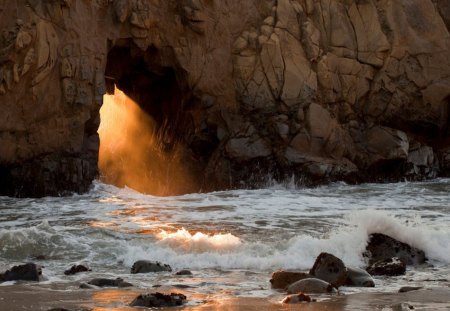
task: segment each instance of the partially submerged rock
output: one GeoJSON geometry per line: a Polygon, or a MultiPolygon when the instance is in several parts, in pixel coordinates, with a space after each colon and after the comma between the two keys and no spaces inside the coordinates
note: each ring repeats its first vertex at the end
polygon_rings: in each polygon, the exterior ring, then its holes
{"type": "Polygon", "coordinates": [[[175,274],[178,276],[191,276],[193,275],[191,271],[189,270],[184,269],[179,271],[175,274]]]}
{"type": "Polygon", "coordinates": [[[83,272],[91,271],[91,269],[85,265],[73,265],[71,268],[65,271],[64,272],[65,275],[72,275],[83,272]]]}
{"type": "Polygon", "coordinates": [[[369,241],[367,246],[365,256],[369,257],[369,264],[388,259],[395,257],[399,258],[407,265],[415,265],[424,263],[427,259],[424,252],[405,243],[399,241],[389,236],[382,234],[378,233],[374,233],[369,236],[369,241]]]}
{"type": "Polygon", "coordinates": [[[311,294],[309,293],[322,294],[335,293],[337,292],[336,288],[329,283],[320,279],[314,278],[306,278],[308,279],[303,279],[296,282],[288,286],[287,290],[289,294],[301,293],[299,292],[311,294]]]}
{"type": "Polygon", "coordinates": [[[139,260],[134,263],[131,269],[131,274],[146,273],[167,272],[172,272],[172,267],[171,269],[170,265],[164,264],[157,261],[139,260]]]}
{"type": "Polygon", "coordinates": [[[307,273],[290,271],[279,270],[279,271],[274,272],[270,281],[272,288],[277,289],[284,289],[290,285],[291,284],[296,282],[297,281],[307,278],[311,278],[311,275],[307,273]]]}
{"type": "Polygon", "coordinates": [[[310,296],[303,293],[299,293],[297,294],[289,295],[283,299],[282,303],[287,304],[293,304],[305,302],[311,302],[312,300],[310,296]]]}
{"type": "Polygon", "coordinates": [[[121,278],[112,279],[100,278],[96,278],[88,282],[88,285],[93,285],[99,287],[117,287],[121,288],[125,287],[129,287],[133,286],[133,284],[126,282],[121,278]]]}
{"type": "Polygon", "coordinates": [[[323,252],[319,255],[310,271],[310,275],[322,280],[328,282],[334,286],[337,287],[344,285],[346,281],[347,277],[347,269],[342,261],[342,260],[331,254],[323,252]]]}
{"type": "Polygon", "coordinates": [[[399,293],[404,293],[412,291],[414,291],[419,290],[424,288],[421,286],[404,286],[399,289],[399,293]]]}
{"type": "Polygon", "coordinates": [[[346,286],[361,287],[375,287],[375,284],[373,279],[371,275],[366,271],[362,269],[354,267],[347,267],[347,278],[345,284],[346,286]]]}
{"type": "Polygon", "coordinates": [[[39,282],[42,277],[42,267],[33,263],[28,263],[23,265],[15,266],[9,270],[2,274],[0,274],[0,282],[15,281],[19,280],[28,281],[35,281],[39,282]]]}
{"type": "Polygon", "coordinates": [[[378,261],[371,265],[367,268],[367,272],[371,274],[372,275],[379,275],[396,276],[405,274],[406,270],[406,266],[405,262],[401,259],[397,257],[394,257],[389,259],[378,261]]]}
{"type": "Polygon", "coordinates": [[[145,307],[150,308],[157,307],[155,308],[165,307],[169,307],[182,306],[186,301],[186,296],[182,294],[176,293],[172,293],[168,295],[157,292],[158,293],[143,294],[138,296],[131,302],[130,306],[135,307],[145,307]]]}

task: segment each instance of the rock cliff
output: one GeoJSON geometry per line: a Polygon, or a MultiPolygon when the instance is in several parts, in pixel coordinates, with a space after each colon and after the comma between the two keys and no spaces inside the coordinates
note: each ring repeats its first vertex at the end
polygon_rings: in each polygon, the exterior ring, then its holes
{"type": "Polygon", "coordinates": [[[306,184],[335,180],[355,181],[413,179],[433,177],[450,172],[449,108],[450,104],[450,6],[446,0],[178,0],[0,0],[0,134],[0,194],[23,196],[55,195],[69,191],[84,192],[97,175],[99,111],[105,93],[112,93],[115,85],[133,99],[156,120],[163,153],[175,144],[182,147],[178,159],[195,177],[196,183],[186,187],[185,191],[210,190],[261,184],[270,177],[278,181],[293,177],[306,184]]]}

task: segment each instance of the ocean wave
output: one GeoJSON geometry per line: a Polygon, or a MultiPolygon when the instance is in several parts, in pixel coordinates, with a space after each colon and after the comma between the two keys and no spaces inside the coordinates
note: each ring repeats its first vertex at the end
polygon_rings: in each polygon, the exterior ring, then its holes
{"type": "Polygon", "coordinates": [[[128,245],[121,258],[126,264],[131,265],[135,260],[144,259],[160,260],[180,268],[203,269],[207,268],[236,269],[271,270],[280,268],[305,270],[310,268],[318,255],[322,252],[332,253],[343,260],[346,265],[362,267],[366,264],[362,255],[364,251],[371,233],[383,233],[425,251],[429,259],[436,263],[449,264],[448,250],[450,246],[450,235],[449,231],[423,226],[418,218],[404,220],[394,216],[385,211],[367,211],[352,212],[348,215],[344,224],[329,232],[326,236],[316,237],[305,234],[300,234],[284,241],[269,243],[264,242],[265,238],[261,235],[261,241],[254,243],[243,241],[238,236],[228,235],[219,235],[215,236],[200,233],[192,234],[185,230],[170,234],[163,232],[159,234],[160,241],[147,246],[141,245],[128,245]]]}

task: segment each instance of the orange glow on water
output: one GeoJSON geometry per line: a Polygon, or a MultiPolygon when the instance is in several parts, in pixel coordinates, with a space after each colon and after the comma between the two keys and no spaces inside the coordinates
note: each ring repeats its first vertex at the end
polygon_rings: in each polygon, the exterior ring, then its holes
{"type": "Polygon", "coordinates": [[[173,232],[169,232],[162,230],[157,234],[157,238],[162,242],[168,245],[172,248],[187,252],[203,253],[206,252],[228,252],[240,246],[242,242],[239,238],[229,233],[225,234],[211,234],[200,232],[192,234],[187,230],[183,228],[173,232]]]}
{"type": "Polygon", "coordinates": [[[100,174],[103,181],[121,187],[128,187],[143,193],[158,195],[166,195],[179,194],[193,191],[194,182],[188,171],[182,164],[182,148],[176,146],[169,151],[163,150],[157,136],[156,122],[132,100],[117,88],[114,95],[105,95],[103,105],[100,111],[101,123],[98,131],[100,138],[99,165],[100,174]]]}

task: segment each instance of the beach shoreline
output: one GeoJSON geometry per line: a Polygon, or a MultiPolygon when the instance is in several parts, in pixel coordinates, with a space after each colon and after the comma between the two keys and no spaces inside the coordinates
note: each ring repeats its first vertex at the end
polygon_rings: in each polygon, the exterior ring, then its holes
{"type": "MultiPolygon", "coordinates": [[[[312,296],[318,298],[316,302],[291,305],[281,303],[280,294],[274,292],[274,296],[266,298],[244,297],[217,297],[171,288],[160,288],[153,290],[145,290],[136,288],[128,289],[110,289],[88,290],[56,289],[18,284],[0,287],[0,300],[1,310],[8,311],[45,311],[55,308],[64,308],[69,310],[112,311],[134,311],[143,309],[129,307],[130,302],[139,294],[159,291],[164,293],[177,292],[183,292],[188,298],[188,303],[181,309],[192,311],[213,311],[220,310],[235,311],[246,310],[250,311],[275,310],[341,311],[354,310],[396,310],[392,308],[402,303],[408,304],[414,307],[414,310],[450,310],[450,287],[427,288],[405,293],[389,293],[377,292],[327,296],[312,296]]],[[[160,310],[172,310],[180,308],[161,308],[160,310]]]]}

